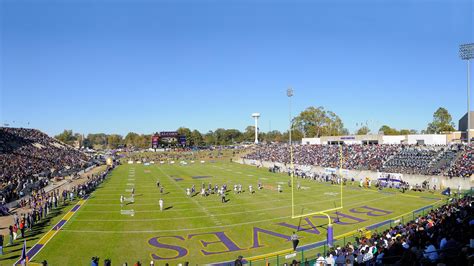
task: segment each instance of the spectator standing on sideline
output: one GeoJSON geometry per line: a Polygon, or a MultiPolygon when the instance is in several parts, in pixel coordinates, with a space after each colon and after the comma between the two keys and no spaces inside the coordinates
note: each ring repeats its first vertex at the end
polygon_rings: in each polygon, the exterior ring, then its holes
{"type": "Polygon", "coordinates": [[[237,266],[242,266],[243,264],[243,260],[242,262],[243,257],[239,255],[237,259],[235,260],[234,265],[237,266]]]}
{"type": "Polygon", "coordinates": [[[1,233],[0,236],[0,256],[4,255],[3,254],[3,249],[4,237],[1,233]]]}
{"type": "Polygon", "coordinates": [[[294,231],[293,234],[292,233],[291,238],[293,246],[293,250],[296,251],[296,249],[299,243],[299,241],[298,237],[294,231]]]}
{"type": "Polygon", "coordinates": [[[13,227],[11,224],[9,227],[9,245],[13,245],[13,227]]]}

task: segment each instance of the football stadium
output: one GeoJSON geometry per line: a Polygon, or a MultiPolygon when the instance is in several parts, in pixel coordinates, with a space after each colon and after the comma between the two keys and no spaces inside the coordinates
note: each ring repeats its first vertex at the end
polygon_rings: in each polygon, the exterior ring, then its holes
{"type": "Polygon", "coordinates": [[[80,266],[203,265],[227,266],[254,265],[368,266],[391,265],[474,265],[474,113],[471,109],[471,61],[474,57],[472,1],[389,1],[385,3],[337,1],[181,1],[4,1],[0,5],[0,265],[80,266]]]}

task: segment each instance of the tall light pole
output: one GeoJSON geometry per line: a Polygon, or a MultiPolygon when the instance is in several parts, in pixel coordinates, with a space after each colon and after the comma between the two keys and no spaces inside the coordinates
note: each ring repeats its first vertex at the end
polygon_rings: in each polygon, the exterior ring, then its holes
{"type": "Polygon", "coordinates": [[[292,127],[292,123],[291,104],[291,98],[293,95],[293,89],[288,87],[287,91],[287,95],[289,102],[289,136],[290,156],[290,173],[291,177],[292,195],[292,217],[294,217],[294,172],[293,158],[292,139],[292,133],[291,135],[292,127]]]}
{"type": "Polygon", "coordinates": [[[459,50],[460,58],[467,61],[467,131],[466,133],[468,145],[470,142],[470,90],[470,59],[474,59],[474,43],[468,43],[470,44],[465,44],[461,45],[459,50]]]}
{"type": "Polygon", "coordinates": [[[260,116],[260,113],[253,113],[252,116],[254,118],[255,122],[255,138],[254,143],[257,144],[258,144],[258,120],[260,116]]]}

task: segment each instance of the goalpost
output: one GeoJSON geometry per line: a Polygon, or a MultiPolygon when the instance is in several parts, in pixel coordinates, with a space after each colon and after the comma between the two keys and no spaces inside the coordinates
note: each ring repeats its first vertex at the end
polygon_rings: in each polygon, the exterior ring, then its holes
{"type": "Polygon", "coordinates": [[[290,145],[290,165],[291,187],[291,197],[292,211],[291,215],[292,219],[305,217],[315,215],[323,215],[328,218],[327,237],[327,244],[332,247],[333,243],[334,237],[333,227],[332,223],[331,218],[328,213],[329,212],[338,210],[343,209],[343,177],[342,172],[343,158],[342,145],[339,146],[339,176],[340,180],[339,184],[340,206],[335,206],[334,208],[330,208],[323,210],[295,215],[294,179],[295,179],[294,175],[293,152],[292,145],[290,145]]]}

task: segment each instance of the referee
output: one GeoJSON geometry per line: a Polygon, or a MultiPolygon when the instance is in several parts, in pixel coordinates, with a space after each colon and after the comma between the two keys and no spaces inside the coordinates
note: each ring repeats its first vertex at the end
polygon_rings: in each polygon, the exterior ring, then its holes
{"type": "Polygon", "coordinates": [[[299,243],[299,241],[298,237],[294,231],[293,234],[292,233],[291,238],[293,246],[293,250],[296,251],[296,249],[299,243]]]}

